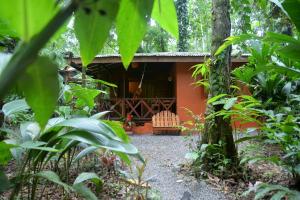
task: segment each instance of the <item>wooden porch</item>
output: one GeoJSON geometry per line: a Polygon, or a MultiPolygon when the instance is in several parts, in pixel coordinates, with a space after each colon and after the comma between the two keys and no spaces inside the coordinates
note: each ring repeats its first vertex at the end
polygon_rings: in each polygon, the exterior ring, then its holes
{"type": "Polygon", "coordinates": [[[148,122],[152,120],[152,116],[159,112],[164,110],[176,113],[176,98],[113,98],[109,99],[100,99],[98,102],[98,111],[112,111],[108,115],[109,118],[115,120],[124,120],[128,114],[133,115],[133,121],[140,122],[148,122]]]}

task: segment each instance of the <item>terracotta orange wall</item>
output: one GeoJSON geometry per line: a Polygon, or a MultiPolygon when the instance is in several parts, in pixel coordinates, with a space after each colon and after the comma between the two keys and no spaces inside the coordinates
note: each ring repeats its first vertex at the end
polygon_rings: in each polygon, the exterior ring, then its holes
{"type": "MultiPolygon", "coordinates": [[[[176,107],[177,113],[179,116],[181,122],[187,121],[192,119],[187,113],[184,108],[187,108],[193,111],[195,114],[204,116],[206,105],[207,96],[204,91],[203,87],[197,87],[193,84],[194,80],[192,77],[192,72],[194,71],[189,69],[197,63],[175,63],[176,91],[177,104],[176,107]]],[[[257,127],[256,123],[251,123],[241,124],[240,122],[236,122],[232,124],[234,128],[243,129],[253,127],[257,127]]],[[[243,94],[250,94],[248,88],[244,86],[241,86],[243,94]]]]}
{"type": "Polygon", "coordinates": [[[194,86],[193,84],[194,80],[192,77],[192,73],[194,71],[189,69],[197,63],[175,63],[175,67],[176,87],[176,94],[177,102],[176,106],[177,114],[178,114],[181,121],[186,121],[191,120],[191,118],[187,113],[184,108],[187,108],[191,110],[196,114],[201,115],[199,114],[204,114],[205,110],[205,103],[206,99],[203,88],[194,86]]]}

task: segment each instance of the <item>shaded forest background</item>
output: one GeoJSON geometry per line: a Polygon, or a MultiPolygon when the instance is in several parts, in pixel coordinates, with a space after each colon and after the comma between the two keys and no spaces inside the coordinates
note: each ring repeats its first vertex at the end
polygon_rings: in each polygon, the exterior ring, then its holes
{"type": "MultiPolygon", "coordinates": [[[[211,38],[211,0],[177,0],[176,3],[179,25],[180,35],[178,41],[159,26],[154,20],[150,20],[148,31],[141,44],[138,53],[169,52],[210,52],[211,38]]],[[[242,0],[240,1],[231,1],[231,20],[232,26],[231,35],[237,35],[247,33],[253,33],[261,36],[270,31],[286,33],[290,33],[292,29],[288,20],[277,6],[270,1],[262,0],[242,0]]],[[[79,56],[79,44],[75,37],[73,24],[75,20],[71,20],[66,28],[67,30],[59,39],[48,47],[49,51],[56,50],[57,54],[67,52],[72,52],[74,56],[79,56]]],[[[119,49],[117,43],[117,37],[116,30],[114,27],[110,32],[111,37],[106,42],[100,54],[112,54],[119,53],[119,49]]],[[[244,53],[244,49],[234,45],[233,50],[233,55],[244,53]]]]}

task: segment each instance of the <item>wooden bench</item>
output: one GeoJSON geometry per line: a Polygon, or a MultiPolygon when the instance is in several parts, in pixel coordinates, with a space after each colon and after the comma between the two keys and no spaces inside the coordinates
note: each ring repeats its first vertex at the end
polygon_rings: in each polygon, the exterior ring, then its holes
{"type": "Polygon", "coordinates": [[[175,114],[169,111],[162,111],[156,114],[152,117],[153,133],[156,134],[168,133],[169,134],[180,134],[181,129],[180,128],[180,121],[178,115],[175,114]]]}

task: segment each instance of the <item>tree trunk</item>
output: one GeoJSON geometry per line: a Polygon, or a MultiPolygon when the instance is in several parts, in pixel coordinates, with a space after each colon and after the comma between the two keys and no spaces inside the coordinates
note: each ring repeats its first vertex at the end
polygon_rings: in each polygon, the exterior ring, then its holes
{"type": "Polygon", "coordinates": [[[188,19],[188,15],[187,0],[177,0],[176,3],[176,7],[178,19],[179,31],[178,50],[180,52],[187,52],[189,48],[188,43],[188,23],[189,25],[188,19]]]}
{"type": "MultiPolygon", "coordinates": [[[[221,55],[215,57],[215,53],[219,47],[224,41],[228,37],[230,36],[231,29],[230,12],[229,14],[230,6],[230,0],[212,0],[212,33],[211,54],[212,64],[210,70],[210,75],[209,80],[210,86],[208,98],[216,96],[220,94],[230,94],[230,82],[231,84],[230,75],[230,64],[231,48],[226,49],[221,55]]],[[[222,141],[223,147],[223,153],[225,157],[231,159],[235,164],[237,160],[237,152],[235,146],[233,137],[231,124],[229,119],[225,119],[221,116],[210,120],[206,120],[205,124],[203,137],[202,140],[202,144],[219,144],[220,141],[222,141]]],[[[213,106],[211,105],[207,105],[206,115],[222,110],[223,105],[213,106]]]]}

